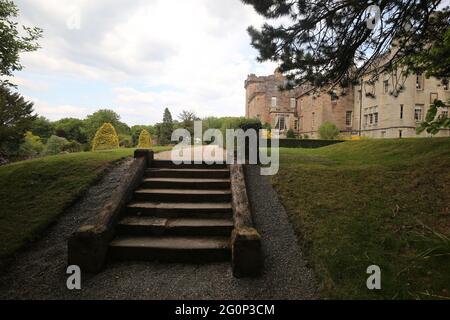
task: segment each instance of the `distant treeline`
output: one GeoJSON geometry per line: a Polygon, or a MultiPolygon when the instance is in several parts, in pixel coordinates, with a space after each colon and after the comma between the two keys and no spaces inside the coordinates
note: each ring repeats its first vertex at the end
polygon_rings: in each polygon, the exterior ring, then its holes
{"type": "Polygon", "coordinates": [[[260,124],[259,120],[240,117],[210,117],[199,119],[192,111],[184,111],[178,116],[178,120],[174,120],[168,108],[165,108],[162,122],[152,125],[139,125],[129,126],[120,120],[120,116],[112,110],[106,109],[101,109],[83,119],[71,118],[64,118],[57,121],[52,121],[42,116],[33,116],[29,118],[28,124],[20,128],[21,132],[14,132],[21,135],[22,139],[16,139],[16,143],[1,146],[3,159],[15,160],[67,152],[91,151],[92,147],[92,142],[96,132],[105,123],[110,123],[116,130],[119,140],[120,147],[129,148],[137,146],[140,134],[143,129],[149,132],[153,140],[153,145],[166,145],[171,144],[171,135],[174,129],[184,128],[193,133],[194,127],[194,120],[203,120],[203,131],[210,128],[219,129],[224,133],[226,129],[242,127],[248,124],[260,124]]]}

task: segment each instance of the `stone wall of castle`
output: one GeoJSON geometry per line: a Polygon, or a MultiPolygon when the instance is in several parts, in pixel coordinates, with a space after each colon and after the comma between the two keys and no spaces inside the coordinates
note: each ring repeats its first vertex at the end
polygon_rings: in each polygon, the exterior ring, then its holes
{"type": "MultiPolygon", "coordinates": [[[[450,101],[450,89],[438,80],[433,78],[428,79],[420,75],[403,76],[403,72],[397,71],[382,75],[374,82],[369,74],[362,79],[363,86],[359,85],[347,88],[336,88],[333,94],[325,91],[305,93],[304,88],[288,91],[280,91],[279,87],[285,85],[285,78],[276,70],[273,75],[258,77],[254,75],[249,75],[245,83],[246,93],[246,117],[251,118],[257,117],[263,123],[268,123],[274,128],[278,128],[281,124],[281,136],[285,135],[288,129],[292,129],[298,135],[311,138],[319,138],[318,129],[323,123],[328,122],[334,123],[340,130],[342,136],[362,136],[374,138],[423,137],[428,136],[426,132],[416,135],[416,128],[425,118],[429,106],[434,99],[450,101]]],[[[443,130],[436,136],[450,136],[450,130],[443,130]]],[[[448,108],[439,112],[448,113],[448,108]]]]}
{"type": "Polygon", "coordinates": [[[290,128],[298,133],[299,111],[296,101],[297,90],[280,90],[280,87],[284,86],[286,81],[281,73],[276,71],[273,75],[259,77],[255,75],[249,75],[245,82],[246,96],[246,118],[259,118],[263,124],[270,124],[272,128],[280,128],[280,136],[285,136],[290,128]]]}
{"type": "MultiPolygon", "coordinates": [[[[402,76],[400,72],[392,72],[379,77],[380,78],[371,84],[369,75],[363,77],[363,84],[361,92],[361,85],[355,87],[355,97],[354,102],[355,118],[357,122],[356,129],[361,130],[361,135],[372,138],[426,137],[428,134],[424,132],[419,135],[416,134],[416,127],[424,120],[430,104],[436,99],[440,99],[444,101],[450,101],[450,93],[449,88],[443,85],[440,80],[433,78],[428,79],[421,75],[410,75],[406,77],[402,76]]],[[[443,130],[436,136],[450,136],[450,130],[443,130]]],[[[448,109],[439,112],[448,112],[448,109]]]]}
{"type": "Polygon", "coordinates": [[[353,122],[354,95],[353,88],[351,87],[346,89],[338,88],[335,90],[334,98],[327,92],[311,93],[298,98],[298,103],[300,107],[300,127],[299,134],[312,138],[319,138],[318,129],[323,123],[328,122],[335,124],[339,129],[343,135],[351,135],[353,128],[354,120],[353,122]]]}

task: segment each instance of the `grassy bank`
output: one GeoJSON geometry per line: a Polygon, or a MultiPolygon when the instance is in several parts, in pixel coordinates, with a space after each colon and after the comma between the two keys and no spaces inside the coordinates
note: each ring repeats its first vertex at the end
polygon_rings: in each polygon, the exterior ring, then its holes
{"type": "MultiPolygon", "coordinates": [[[[0,167],[0,258],[5,258],[36,238],[75,200],[110,167],[119,160],[133,155],[134,149],[118,149],[118,150],[99,152],[86,152],[52,156],[23,161],[0,167]]],[[[154,151],[160,151],[169,148],[155,147],[154,151]]]]}
{"type": "Polygon", "coordinates": [[[347,142],[318,149],[281,149],[279,174],[274,177],[274,184],[280,195],[307,255],[309,263],[313,266],[319,279],[324,297],[337,298],[404,298],[409,299],[450,298],[450,138],[435,139],[374,140],[347,142]],[[380,266],[382,273],[382,291],[369,291],[366,287],[367,267],[373,264],[380,266]]]}

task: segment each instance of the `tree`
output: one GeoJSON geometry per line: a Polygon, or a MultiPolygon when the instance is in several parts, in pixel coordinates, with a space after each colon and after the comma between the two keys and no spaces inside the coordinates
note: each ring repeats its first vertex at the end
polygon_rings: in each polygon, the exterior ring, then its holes
{"type": "Polygon", "coordinates": [[[442,42],[442,36],[448,28],[450,13],[449,7],[437,10],[443,0],[427,0],[394,1],[378,0],[374,1],[320,0],[316,1],[302,0],[243,0],[244,3],[252,5],[258,13],[268,19],[272,19],[273,23],[266,22],[260,31],[253,27],[248,28],[251,39],[251,43],[259,52],[258,61],[270,61],[280,62],[280,71],[286,75],[288,80],[286,88],[304,84],[310,84],[316,87],[333,86],[337,84],[344,86],[358,79],[369,70],[374,71],[374,76],[390,68],[404,57],[417,53],[427,46],[442,42]],[[287,23],[277,24],[282,18],[290,18],[287,23]],[[383,57],[384,61],[378,68],[374,69],[380,62],[383,57]],[[379,19],[374,18],[379,8],[379,19]],[[392,54],[387,56],[393,46],[392,54]]]}
{"type": "Polygon", "coordinates": [[[65,152],[73,153],[75,152],[79,152],[83,151],[83,145],[76,141],[69,141],[69,142],[63,145],[62,151],[65,152]]]}
{"type": "Polygon", "coordinates": [[[194,133],[194,121],[201,119],[196,116],[195,112],[191,111],[183,110],[180,114],[178,118],[179,118],[181,127],[189,131],[191,135],[192,137],[194,133]]]}
{"type": "Polygon", "coordinates": [[[52,122],[46,118],[42,116],[41,116],[39,117],[38,117],[32,122],[31,131],[33,134],[39,136],[45,143],[49,137],[55,132],[52,122]]]}
{"type": "Polygon", "coordinates": [[[150,135],[154,135],[156,131],[154,126],[148,125],[135,125],[130,128],[132,140],[132,145],[134,146],[138,144],[140,134],[143,129],[147,130],[150,134],[150,135]]]}
{"type": "Polygon", "coordinates": [[[69,140],[74,140],[82,144],[87,142],[87,136],[86,131],[84,127],[84,121],[79,119],[73,118],[64,118],[54,122],[55,132],[57,136],[63,137],[69,140]]]}
{"type": "Polygon", "coordinates": [[[440,100],[435,100],[433,104],[429,107],[424,123],[423,121],[417,129],[417,132],[420,133],[426,130],[429,134],[437,134],[441,130],[445,128],[450,128],[450,118],[442,113],[438,115],[438,111],[446,107],[450,104],[450,100],[447,104],[440,100]]]}
{"type": "MultiPolygon", "coordinates": [[[[417,54],[405,58],[403,62],[409,69],[416,73],[424,73],[426,77],[435,77],[441,80],[442,84],[447,86],[449,85],[450,71],[450,29],[448,29],[444,35],[443,41],[441,43],[437,43],[417,54]]],[[[435,100],[430,106],[427,112],[426,118],[417,129],[418,134],[425,131],[432,134],[436,134],[441,130],[445,128],[450,128],[450,119],[446,116],[438,111],[445,107],[449,107],[450,101],[435,100]]]]}
{"type": "Polygon", "coordinates": [[[170,144],[171,142],[171,137],[173,130],[173,121],[172,116],[168,108],[165,108],[163,116],[163,121],[158,127],[158,138],[159,144],[164,145],[170,144]]]}
{"type": "Polygon", "coordinates": [[[132,136],[130,135],[122,134],[118,134],[119,141],[119,145],[120,147],[129,148],[133,147],[134,145],[132,142],[132,136]]]}
{"type": "Polygon", "coordinates": [[[120,117],[117,113],[112,110],[106,109],[100,109],[91,115],[87,116],[87,117],[84,121],[84,125],[89,142],[91,142],[95,135],[98,129],[105,123],[109,123],[116,128],[118,133],[129,134],[129,130],[128,126],[120,121],[120,117]]]}
{"type": "Polygon", "coordinates": [[[19,30],[19,25],[15,20],[18,15],[18,8],[11,0],[0,0],[0,82],[0,86],[5,86],[10,85],[9,81],[2,78],[13,76],[14,72],[22,69],[23,67],[20,63],[20,53],[34,51],[39,48],[37,41],[42,35],[42,29],[35,27],[30,27],[22,26],[20,33],[19,30]]]}
{"type": "Polygon", "coordinates": [[[140,148],[151,148],[152,146],[152,140],[151,136],[147,130],[143,129],[140,134],[139,139],[139,143],[137,147],[140,148]]]}
{"type": "Polygon", "coordinates": [[[328,140],[333,140],[337,138],[340,132],[338,128],[337,128],[335,124],[328,122],[324,122],[319,128],[319,134],[321,139],[328,140]]]}
{"type": "Polygon", "coordinates": [[[46,146],[45,154],[50,155],[54,155],[59,154],[63,152],[65,147],[70,143],[67,139],[53,135],[48,139],[46,146]]]}
{"type": "Polygon", "coordinates": [[[12,93],[9,89],[4,86],[0,86],[0,154],[9,155],[17,153],[20,144],[23,142],[25,133],[30,130],[33,122],[36,117],[32,115],[33,111],[33,103],[26,101],[19,93],[12,93]]]}
{"type": "Polygon", "coordinates": [[[96,133],[92,143],[92,151],[103,150],[115,149],[119,148],[119,139],[115,129],[111,123],[104,123],[98,130],[96,133]]]}
{"type": "Polygon", "coordinates": [[[25,134],[24,142],[20,145],[19,155],[27,157],[33,157],[38,155],[43,152],[43,151],[45,147],[41,140],[40,136],[33,135],[33,133],[29,131],[25,134]]]}
{"type": "Polygon", "coordinates": [[[442,80],[448,84],[448,79],[450,76],[450,28],[448,27],[442,37],[442,41],[434,43],[432,46],[428,46],[424,48],[419,52],[406,57],[401,62],[402,64],[407,66],[407,68],[410,72],[417,73],[423,73],[427,77],[435,77],[442,80]]]}

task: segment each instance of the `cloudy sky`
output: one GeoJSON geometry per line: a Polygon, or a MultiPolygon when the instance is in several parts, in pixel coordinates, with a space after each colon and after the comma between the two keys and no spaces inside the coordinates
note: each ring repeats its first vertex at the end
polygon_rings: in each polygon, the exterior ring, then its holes
{"type": "Polygon", "coordinates": [[[260,64],[256,62],[256,52],[250,45],[250,39],[245,29],[250,25],[260,26],[264,20],[255,13],[252,7],[244,5],[238,0],[49,0],[15,0],[20,10],[20,23],[44,28],[44,38],[39,41],[42,47],[38,52],[22,54],[23,71],[17,73],[14,80],[22,94],[34,101],[36,112],[53,120],[65,117],[77,117],[82,118],[100,108],[110,108],[119,113],[123,121],[129,124],[150,124],[161,121],[164,107],[168,107],[175,118],[182,110],[193,110],[200,116],[244,116],[245,96],[244,81],[248,73],[265,74],[273,72],[275,65],[271,63],[260,64]]]}

